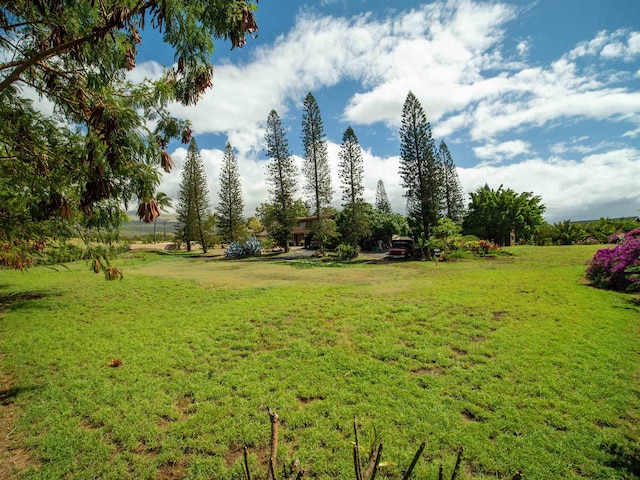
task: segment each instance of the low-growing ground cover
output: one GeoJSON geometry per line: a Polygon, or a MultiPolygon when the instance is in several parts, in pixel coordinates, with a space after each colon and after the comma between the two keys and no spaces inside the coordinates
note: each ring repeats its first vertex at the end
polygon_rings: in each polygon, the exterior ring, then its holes
{"type": "Polygon", "coordinates": [[[17,418],[7,435],[9,447],[31,457],[25,478],[242,478],[241,452],[248,445],[253,472],[263,474],[270,429],[266,406],[280,414],[280,460],[300,459],[310,479],[352,478],[351,449],[353,417],[357,417],[364,433],[376,426],[385,441],[383,460],[397,463],[382,470],[386,478],[399,478],[422,440],[428,444],[413,478],[435,479],[440,462],[451,469],[459,446],[465,446],[463,479],[508,478],[521,468],[528,479],[631,479],[640,473],[639,307],[631,295],[593,289],[583,281],[585,265],[598,246],[511,248],[512,256],[442,263],[424,262],[361,264],[339,268],[270,260],[225,261],[146,253],[120,260],[125,280],[108,283],[79,263],[57,271],[41,268],[20,272],[0,271],[0,368],[6,383],[0,403],[11,404],[17,418]],[[117,369],[107,366],[115,357],[123,362],[117,369]]]}

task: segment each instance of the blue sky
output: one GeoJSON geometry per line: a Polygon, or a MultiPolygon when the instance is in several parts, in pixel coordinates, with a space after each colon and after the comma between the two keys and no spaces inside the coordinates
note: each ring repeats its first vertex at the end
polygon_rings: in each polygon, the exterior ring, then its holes
{"type": "MultiPolygon", "coordinates": [[[[265,178],[264,124],[270,109],[276,109],[284,121],[292,154],[302,156],[300,133],[302,99],[311,90],[320,106],[329,148],[335,206],[340,207],[341,190],[337,175],[338,151],[344,129],[352,126],[365,153],[365,197],[373,202],[377,180],[382,179],[395,211],[403,213],[405,203],[398,173],[398,132],[403,101],[410,90],[420,99],[437,141],[447,141],[467,194],[486,183],[539,194],[546,205],[548,222],[637,215],[640,208],[640,9],[636,0],[543,0],[527,2],[485,2],[466,0],[430,2],[399,0],[393,3],[375,0],[261,0],[256,17],[259,27],[258,38],[249,40],[244,48],[231,51],[229,42],[216,42],[214,85],[195,108],[171,107],[174,114],[192,121],[207,173],[212,206],[218,203],[218,173],[227,139],[236,148],[247,215],[254,215],[256,206],[268,199],[265,178]]],[[[152,35],[145,35],[133,78],[154,75],[173,62],[173,55],[152,35]]],[[[179,144],[169,145],[178,168],[164,177],[161,189],[175,198],[186,150],[179,144]]]]}

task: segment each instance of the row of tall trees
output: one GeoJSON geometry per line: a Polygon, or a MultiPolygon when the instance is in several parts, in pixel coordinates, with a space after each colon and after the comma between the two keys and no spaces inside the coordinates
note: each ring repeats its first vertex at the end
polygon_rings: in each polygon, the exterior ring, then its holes
{"type": "MultiPolygon", "coordinates": [[[[302,131],[302,142],[304,157],[302,170],[303,180],[303,191],[306,195],[314,218],[312,229],[315,237],[321,247],[328,236],[335,236],[335,223],[330,217],[336,214],[330,205],[334,191],[331,184],[328,152],[320,109],[314,96],[309,91],[303,102],[302,131]]],[[[268,117],[265,138],[267,146],[267,154],[270,160],[267,166],[267,181],[270,186],[269,193],[269,202],[273,210],[268,220],[270,234],[277,244],[288,250],[288,240],[300,210],[295,204],[294,199],[297,192],[297,173],[280,118],[276,111],[272,110],[268,117]]],[[[343,206],[349,228],[344,240],[355,246],[367,235],[369,222],[365,215],[364,188],[363,182],[364,172],[362,151],[355,133],[349,126],[344,133],[340,153],[339,174],[341,179],[343,206]]],[[[263,216],[269,210],[263,208],[263,216]]]]}
{"type": "MultiPolygon", "coordinates": [[[[417,98],[410,92],[404,105],[400,132],[401,144],[401,163],[400,174],[406,191],[408,215],[413,220],[414,236],[429,238],[431,229],[443,215],[460,223],[464,212],[463,192],[452,157],[445,143],[441,142],[440,147],[436,150],[429,123],[417,98]]],[[[320,110],[313,95],[309,92],[303,101],[302,136],[304,159],[302,172],[304,180],[303,188],[312,209],[314,234],[320,246],[328,235],[332,234],[334,227],[328,219],[333,192],[331,184],[327,148],[320,110]]],[[[293,210],[293,199],[296,193],[296,171],[281,122],[277,113],[274,109],[268,117],[265,139],[270,160],[267,170],[270,196],[269,201],[276,209],[271,235],[278,244],[288,249],[287,240],[295,221],[293,210]]],[[[353,246],[357,245],[370,234],[370,206],[363,200],[364,184],[364,170],[362,150],[354,130],[349,126],[344,133],[339,154],[339,176],[341,181],[344,224],[349,226],[348,230],[342,233],[343,241],[353,246]]],[[[391,214],[391,206],[381,179],[377,186],[375,208],[379,211],[391,214]]]]}
{"type": "MultiPolygon", "coordinates": [[[[406,232],[403,222],[394,217],[382,180],[377,183],[375,209],[364,200],[364,166],[362,150],[354,130],[349,126],[343,134],[338,166],[342,193],[342,212],[337,212],[331,206],[333,191],[330,174],[327,147],[320,110],[313,95],[308,92],[303,103],[302,129],[303,163],[303,190],[307,198],[307,204],[296,198],[298,175],[279,114],[273,109],[267,118],[265,140],[269,161],[266,168],[269,191],[268,203],[260,206],[258,213],[276,244],[288,251],[290,235],[298,217],[312,213],[312,233],[321,248],[327,239],[340,235],[342,242],[356,248],[361,244],[382,240],[388,244],[392,234],[406,232]],[[392,225],[396,232],[387,232],[392,225]]],[[[405,192],[408,222],[412,235],[423,246],[435,235],[444,218],[465,232],[503,245],[508,244],[512,235],[519,239],[531,240],[543,221],[544,206],[540,197],[529,192],[519,193],[501,187],[494,191],[486,185],[472,193],[468,212],[465,208],[463,192],[452,156],[444,140],[436,148],[429,123],[420,102],[410,91],[403,106],[400,134],[400,175],[405,192]]],[[[211,241],[204,232],[212,230],[204,173],[196,143],[192,138],[182,180],[178,208],[180,227],[179,235],[189,246],[191,241],[199,241],[206,250],[211,241]]],[[[246,230],[243,214],[244,207],[237,162],[232,146],[227,143],[220,175],[219,203],[216,208],[216,231],[223,242],[240,240],[246,230]]]]}
{"type": "Polygon", "coordinates": [[[192,137],[182,173],[178,194],[177,215],[178,225],[176,233],[177,238],[186,244],[186,248],[190,252],[192,242],[200,243],[205,254],[209,247],[218,241],[228,243],[241,240],[246,236],[247,226],[243,215],[244,205],[237,160],[232,145],[227,141],[220,174],[220,180],[219,201],[213,214],[211,213],[206,175],[202,159],[195,138],[192,137]]]}

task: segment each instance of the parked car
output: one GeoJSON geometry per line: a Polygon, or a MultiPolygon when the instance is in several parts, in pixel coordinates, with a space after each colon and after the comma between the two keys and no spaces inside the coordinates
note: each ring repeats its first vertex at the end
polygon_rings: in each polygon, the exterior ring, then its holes
{"type": "Polygon", "coordinates": [[[389,249],[388,257],[393,258],[409,258],[413,256],[413,242],[410,240],[393,240],[391,246],[389,249]]]}

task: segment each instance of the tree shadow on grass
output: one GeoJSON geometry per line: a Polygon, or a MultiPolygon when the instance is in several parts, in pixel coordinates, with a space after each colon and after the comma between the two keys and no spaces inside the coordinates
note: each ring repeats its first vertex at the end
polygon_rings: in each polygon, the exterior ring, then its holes
{"type": "MultiPolygon", "coordinates": [[[[629,447],[616,444],[606,445],[606,450],[612,457],[607,463],[608,466],[623,473],[630,474],[635,478],[640,478],[640,450],[636,447],[629,448],[629,447]]],[[[628,477],[620,477],[624,479],[628,477]]]]}
{"type": "MultiPolygon", "coordinates": [[[[3,313],[27,307],[33,305],[30,305],[32,301],[46,298],[51,295],[49,293],[34,291],[29,291],[5,293],[1,291],[0,292],[0,319],[3,313]]],[[[0,291],[2,288],[0,285],[0,291]]]]}
{"type": "Polygon", "coordinates": [[[0,386],[0,406],[7,406],[13,403],[15,398],[19,395],[23,393],[32,391],[40,389],[40,387],[32,386],[25,387],[9,386],[0,386]]]}

